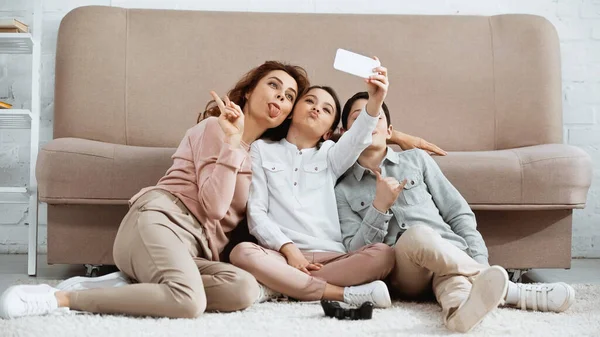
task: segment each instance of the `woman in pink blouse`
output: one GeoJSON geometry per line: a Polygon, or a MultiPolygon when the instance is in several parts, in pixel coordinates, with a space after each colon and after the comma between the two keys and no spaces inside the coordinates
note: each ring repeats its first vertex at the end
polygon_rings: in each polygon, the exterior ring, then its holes
{"type": "Polygon", "coordinates": [[[254,277],[245,271],[230,264],[220,262],[220,254],[228,241],[228,235],[245,215],[251,176],[251,161],[248,145],[262,136],[286,131],[277,129],[289,115],[297,98],[308,86],[309,82],[305,71],[300,67],[269,61],[247,73],[228,94],[224,102],[212,91],[213,99],[200,119],[198,124],[187,131],[173,157],[173,164],[157,185],[143,189],[130,200],[130,210],[121,223],[114,245],[113,254],[116,265],[128,276],[138,282],[118,287],[91,289],[82,284],[82,291],[62,291],[47,285],[19,285],[8,288],[0,299],[0,317],[11,318],[32,315],[42,315],[67,308],[89,312],[155,316],[179,318],[197,317],[206,310],[219,311],[232,311],[244,309],[256,301],[262,293],[254,277]]]}

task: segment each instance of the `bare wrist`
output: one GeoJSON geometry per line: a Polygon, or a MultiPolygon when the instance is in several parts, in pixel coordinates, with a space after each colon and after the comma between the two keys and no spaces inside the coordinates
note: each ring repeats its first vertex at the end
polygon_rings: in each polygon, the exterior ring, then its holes
{"type": "Polygon", "coordinates": [[[226,136],[225,142],[229,144],[233,148],[237,148],[241,146],[241,134],[234,134],[227,137],[226,136]]]}
{"type": "Polygon", "coordinates": [[[291,250],[293,246],[293,244],[292,242],[288,242],[281,246],[279,250],[280,253],[287,256],[291,250]]]}
{"type": "Polygon", "coordinates": [[[366,109],[367,113],[372,117],[378,117],[382,108],[382,104],[379,104],[375,102],[369,101],[367,102],[366,109]]]}

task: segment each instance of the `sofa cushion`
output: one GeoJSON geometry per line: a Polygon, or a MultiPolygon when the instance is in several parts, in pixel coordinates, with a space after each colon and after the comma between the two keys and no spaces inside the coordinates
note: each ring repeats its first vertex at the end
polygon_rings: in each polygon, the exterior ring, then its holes
{"type": "MultiPolygon", "coordinates": [[[[584,206],[592,172],[589,156],[582,149],[562,144],[550,144],[508,150],[469,152],[451,152],[445,157],[434,157],[447,177],[463,195],[474,209],[493,209],[580,208],[584,206]]],[[[53,204],[69,203],[74,204],[124,204],[142,188],[156,184],[172,163],[171,155],[176,151],[171,148],[157,148],[120,145],[75,138],[60,138],[48,142],[40,152],[37,173],[40,200],[53,204]]]]}
{"type": "Polygon", "coordinates": [[[546,144],[505,150],[466,152],[451,152],[445,157],[436,156],[434,158],[446,176],[467,200],[473,209],[543,209],[584,208],[588,189],[592,178],[591,160],[588,154],[580,148],[562,144],[546,144]]]}

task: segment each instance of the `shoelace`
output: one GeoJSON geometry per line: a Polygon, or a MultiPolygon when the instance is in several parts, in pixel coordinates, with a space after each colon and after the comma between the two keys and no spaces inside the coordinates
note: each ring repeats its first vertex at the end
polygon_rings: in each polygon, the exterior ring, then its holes
{"type": "Polygon", "coordinates": [[[268,298],[271,299],[276,299],[282,297],[282,294],[273,290],[269,288],[265,288],[267,289],[266,292],[268,298]]]}
{"type": "Polygon", "coordinates": [[[261,284],[260,283],[259,288],[260,293],[259,296],[258,301],[260,302],[264,302],[273,299],[277,298],[282,295],[273,290],[261,284]]]}
{"type": "Polygon", "coordinates": [[[346,296],[349,302],[351,302],[350,304],[358,305],[372,300],[370,294],[371,296],[371,291],[365,290],[357,293],[353,291],[346,293],[346,296]]]}
{"type": "Polygon", "coordinates": [[[25,307],[25,313],[28,315],[40,315],[49,313],[53,311],[53,307],[52,298],[48,296],[33,296],[28,294],[24,294],[22,299],[24,303],[25,307]]]}
{"type": "Polygon", "coordinates": [[[530,298],[531,309],[537,312],[538,308],[538,295],[539,293],[540,303],[539,307],[541,311],[548,311],[548,292],[552,289],[544,285],[518,284],[520,295],[520,299],[519,304],[522,310],[527,310],[527,298],[530,298]]]}

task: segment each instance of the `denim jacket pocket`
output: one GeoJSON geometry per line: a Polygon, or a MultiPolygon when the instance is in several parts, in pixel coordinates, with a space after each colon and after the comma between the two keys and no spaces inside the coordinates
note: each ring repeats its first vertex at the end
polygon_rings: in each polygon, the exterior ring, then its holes
{"type": "Polygon", "coordinates": [[[410,172],[405,178],[407,181],[402,192],[401,193],[401,197],[407,205],[417,205],[422,203],[427,200],[429,195],[426,184],[424,183],[423,178],[421,174],[417,172],[410,172]]]}
{"type": "Polygon", "coordinates": [[[373,198],[369,195],[362,195],[360,196],[350,200],[349,201],[350,208],[355,212],[359,214],[364,218],[365,215],[368,209],[371,205],[373,201],[373,198]]]}

